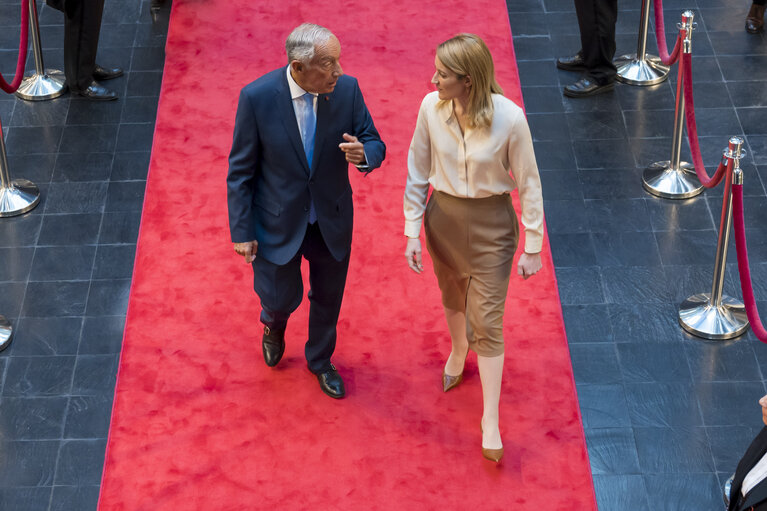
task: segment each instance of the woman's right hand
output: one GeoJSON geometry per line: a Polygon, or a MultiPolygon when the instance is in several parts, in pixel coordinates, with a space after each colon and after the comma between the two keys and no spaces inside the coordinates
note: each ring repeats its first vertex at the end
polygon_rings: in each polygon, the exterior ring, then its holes
{"type": "Polygon", "coordinates": [[[420,240],[419,238],[408,238],[405,254],[409,267],[415,272],[419,274],[423,271],[422,260],[422,250],[420,240]]]}

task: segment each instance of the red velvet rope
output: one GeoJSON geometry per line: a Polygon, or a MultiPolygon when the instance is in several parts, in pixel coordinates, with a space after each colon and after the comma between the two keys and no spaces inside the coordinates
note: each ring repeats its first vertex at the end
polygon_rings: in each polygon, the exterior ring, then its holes
{"type": "Polygon", "coordinates": [[[726,165],[721,161],[714,175],[709,177],[704,166],[700,150],[697,132],[697,127],[695,117],[692,78],[692,66],[690,53],[682,53],[682,57],[680,61],[681,77],[683,81],[683,86],[685,106],[685,116],[688,138],[695,170],[698,177],[702,185],[707,188],[712,188],[717,186],[725,175],[726,165]]]}
{"type": "Polygon", "coordinates": [[[22,82],[26,63],[29,29],[29,4],[30,0],[23,0],[21,4],[21,32],[18,57],[16,71],[13,81],[9,85],[0,74],[0,88],[4,91],[10,94],[14,93],[18,88],[22,82]]]}
{"type": "Polygon", "coordinates": [[[758,339],[763,343],[767,343],[767,331],[760,320],[753,291],[746,244],[742,185],[734,184],[732,188],[734,233],[735,235],[738,266],[742,292],[748,319],[751,327],[758,339]]]}
{"type": "Polygon", "coordinates": [[[676,41],[673,51],[670,56],[667,48],[666,41],[664,20],[663,11],[662,0],[654,0],[654,10],[655,28],[656,40],[660,59],[664,65],[670,66],[677,62],[680,54],[681,42],[682,40],[681,35],[678,35],[676,41]]]}

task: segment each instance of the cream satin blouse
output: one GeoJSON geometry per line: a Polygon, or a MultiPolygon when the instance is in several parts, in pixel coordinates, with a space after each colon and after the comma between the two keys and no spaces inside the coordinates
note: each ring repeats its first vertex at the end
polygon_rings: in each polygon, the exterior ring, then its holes
{"type": "Polygon", "coordinates": [[[525,251],[529,253],[541,252],[543,233],[543,206],[540,181],[529,128],[521,108],[502,95],[493,94],[494,115],[490,128],[466,129],[463,135],[453,111],[452,102],[440,102],[436,91],[427,95],[422,102],[408,156],[408,176],[404,199],[405,236],[419,237],[430,184],[436,190],[461,198],[480,198],[508,193],[518,187],[522,211],[521,220],[526,234],[525,251]]]}

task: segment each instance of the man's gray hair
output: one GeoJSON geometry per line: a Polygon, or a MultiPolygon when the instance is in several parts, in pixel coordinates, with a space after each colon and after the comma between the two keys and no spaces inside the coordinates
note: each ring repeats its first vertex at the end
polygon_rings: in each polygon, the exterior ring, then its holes
{"type": "Polygon", "coordinates": [[[304,23],[294,29],[287,38],[285,45],[289,64],[294,59],[307,64],[314,56],[315,45],[326,43],[333,35],[331,31],[324,27],[314,24],[308,23],[304,23]]]}

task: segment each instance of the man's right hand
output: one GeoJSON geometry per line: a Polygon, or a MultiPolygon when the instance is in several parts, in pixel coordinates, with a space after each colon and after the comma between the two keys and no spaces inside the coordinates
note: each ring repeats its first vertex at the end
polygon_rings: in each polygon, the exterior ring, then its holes
{"type": "Polygon", "coordinates": [[[255,259],[257,251],[258,245],[257,241],[254,240],[249,242],[234,243],[234,249],[236,253],[244,257],[248,264],[252,263],[255,259]]]}

